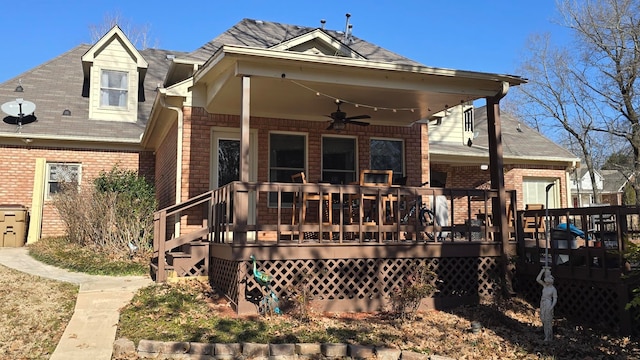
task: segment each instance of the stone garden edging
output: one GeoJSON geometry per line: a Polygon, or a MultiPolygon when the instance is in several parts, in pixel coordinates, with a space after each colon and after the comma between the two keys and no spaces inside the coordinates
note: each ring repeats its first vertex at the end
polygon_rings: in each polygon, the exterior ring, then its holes
{"type": "Polygon", "coordinates": [[[233,360],[237,359],[280,360],[323,359],[359,359],[392,360],[448,360],[452,358],[403,350],[360,345],[337,343],[301,343],[289,344],[234,343],[165,342],[150,340],[141,340],[136,348],[133,342],[125,338],[120,338],[114,342],[113,359],[126,359],[135,354],[140,358],[159,359],[196,360],[233,360]]]}

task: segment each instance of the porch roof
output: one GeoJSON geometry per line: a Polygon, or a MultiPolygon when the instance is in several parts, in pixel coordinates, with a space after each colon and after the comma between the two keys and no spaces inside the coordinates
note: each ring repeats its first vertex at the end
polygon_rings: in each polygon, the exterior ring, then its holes
{"type": "Polygon", "coordinates": [[[327,121],[330,113],[335,110],[335,100],[339,99],[343,104],[342,110],[351,115],[371,115],[370,123],[376,125],[394,125],[405,126],[461,103],[494,96],[502,91],[503,87],[523,84],[526,80],[516,76],[428,67],[414,64],[402,64],[343,57],[312,54],[225,44],[194,74],[194,89],[203,89],[201,106],[213,113],[240,115],[241,109],[242,77],[251,76],[251,116],[317,121],[327,121]]]}

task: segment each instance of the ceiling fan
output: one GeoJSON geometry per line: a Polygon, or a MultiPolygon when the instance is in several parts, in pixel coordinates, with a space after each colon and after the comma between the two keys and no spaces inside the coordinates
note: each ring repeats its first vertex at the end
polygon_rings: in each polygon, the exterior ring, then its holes
{"type": "Polygon", "coordinates": [[[333,129],[340,130],[344,129],[345,125],[348,123],[357,125],[362,126],[367,126],[370,124],[367,122],[356,121],[359,119],[367,119],[372,117],[368,115],[359,115],[347,117],[347,114],[340,109],[341,101],[336,100],[337,107],[336,111],[327,116],[331,118],[330,123],[327,130],[331,130],[333,129]]]}

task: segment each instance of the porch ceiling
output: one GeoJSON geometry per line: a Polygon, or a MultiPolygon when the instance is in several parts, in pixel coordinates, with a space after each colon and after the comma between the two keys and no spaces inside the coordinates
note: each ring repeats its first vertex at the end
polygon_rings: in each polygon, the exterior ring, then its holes
{"type": "Polygon", "coordinates": [[[365,114],[372,116],[368,123],[380,125],[407,125],[464,102],[492,96],[500,92],[505,82],[515,86],[525,82],[520,77],[374,62],[347,58],[315,55],[232,46],[225,46],[194,75],[194,89],[202,89],[201,104],[208,112],[226,114],[241,115],[242,76],[251,76],[251,116],[317,121],[329,121],[328,115],[336,109],[335,98],[343,102],[341,108],[349,116],[365,114]]]}

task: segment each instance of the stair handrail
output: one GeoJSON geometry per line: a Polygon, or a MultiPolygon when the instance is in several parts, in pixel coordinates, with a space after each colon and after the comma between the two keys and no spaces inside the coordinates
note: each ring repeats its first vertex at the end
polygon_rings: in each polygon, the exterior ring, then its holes
{"type": "MultiPolygon", "coordinates": [[[[166,252],[171,250],[181,245],[187,241],[188,235],[183,236],[179,236],[173,239],[168,240],[166,237],[166,231],[167,217],[171,216],[209,201],[213,199],[214,189],[206,192],[180,203],[163,208],[154,213],[154,235],[153,239],[154,254],[157,248],[157,258],[158,260],[156,278],[157,283],[166,281],[165,265],[166,257],[166,252]],[[167,243],[171,242],[169,245],[170,249],[167,249],[167,243]]],[[[211,224],[207,224],[207,228],[211,226],[211,224]]]]}

